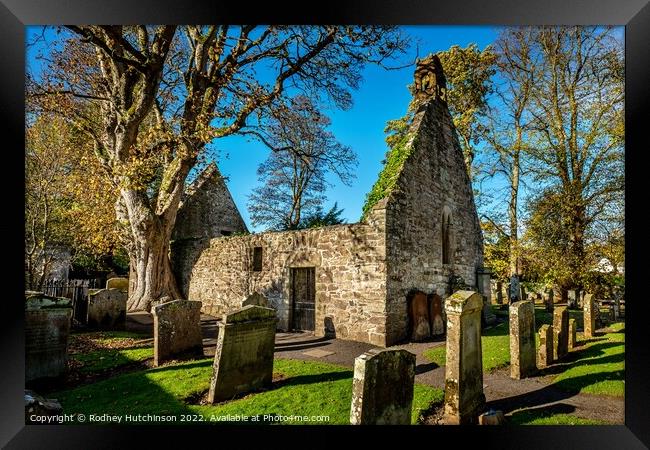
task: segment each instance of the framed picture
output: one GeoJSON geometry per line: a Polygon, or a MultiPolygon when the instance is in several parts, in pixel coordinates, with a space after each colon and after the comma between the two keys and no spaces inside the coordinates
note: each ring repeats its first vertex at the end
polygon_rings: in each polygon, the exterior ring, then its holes
{"type": "Polygon", "coordinates": [[[641,114],[648,103],[649,6],[643,0],[572,5],[562,1],[431,4],[419,2],[338,2],[313,11],[286,5],[247,6],[223,3],[59,1],[47,2],[2,0],[0,36],[3,54],[2,110],[7,131],[26,152],[6,151],[8,194],[25,197],[5,219],[25,237],[6,267],[23,251],[25,307],[10,301],[4,355],[2,442],[7,448],[117,446],[137,432],[138,439],[213,438],[219,431],[266,439],[279,432],[307,440],[334,430],[344,438],[384,436],[398,424],[400,436],[463,444],[470,434],[489,447],[644,448],[650,444],[646,344],[640,268],[643,214],[626,206],[643,187],[641,114]]]}

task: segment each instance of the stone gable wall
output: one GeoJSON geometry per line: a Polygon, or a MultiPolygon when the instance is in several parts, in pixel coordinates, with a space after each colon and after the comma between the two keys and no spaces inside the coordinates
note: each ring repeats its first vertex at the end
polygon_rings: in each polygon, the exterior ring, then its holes
{"type": "Polygon", "coordinates": [[[188,299],[203,302],[202,312],[218,315],[240,308],[244,299],[254,292],[259,292],[269,300],[269,305],[277,310],[279,330],[290,329],[290,268],[315,267],[315,335],[324,336],[326,326],[339,338],[367,342],[382,346],[386,345],[386,294],[385,211],[378,205],[369,215],[365,223],[339,225],[298,231],[276,232],[188,241],[175,247],[173,257],[178,280],[188,299]],[[262,271],[252,271],[253,247],[263,247],[262,271]]]}
{"type": "Polygon", "coordinates": [[[412,150],[403,167],[395,186],[387,199],[386,212],[388,277],[387,282],[388,342],[392,344],[407,339],[408,321],[406,296],[409,292],[416,289],[429,294],[435,292],[444,298],[449,295],[449,279],[451,275],[461,276],[469,287],[476,288],[476,269],[483,266],[483,248],[481,231],[469,178],[451,117],[445,104],[434,99],[419,108],[410,129],[412,150]],[[451,229],[450,264],[442,264],[442,226],[443,210],[451,214],[451,229]]]}

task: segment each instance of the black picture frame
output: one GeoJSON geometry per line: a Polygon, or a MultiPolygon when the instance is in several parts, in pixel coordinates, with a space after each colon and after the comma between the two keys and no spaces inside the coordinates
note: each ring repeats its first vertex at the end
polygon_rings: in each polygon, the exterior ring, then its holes
{"type": "Polygon", "coordinates": [[[650,447],[650,377],[648,371],[650,348],[647,334],[648,302],[642,289],[647,241],[642,203],[636,201],[646,193],[642,184],[647,176],[642,160],[647,140],[642,112],[650,103],[650,4],[645,0],[583,0],[571,2],[564,0],[505,0],[489,2],[482,0],[457,0],[452,2],[400,1],[332,1],[319,3],[311,11],[303,4],[254,3],[213,1],[189,2],[179,0],[0,0],[0,39],[2,76],[0,109],[2,133],[2,150],[5,210],[1,224],[5,243],[4,302],[0,327],[2,354],[2,404],[0,408],[0,445],[6,448],[117,448],[146,445],[189,445],[197,436],[213,442],[209,445],[247,445],[250,439],[263,439],[269,447],[316,446],[345,446],[361,432],[364,438],[380,439],[396,436],[407,446],[419,445],[413,439],[423,440],[426,446],[466,445],[468,438],[482,447],[509,448],[633,449],[650,447]],[[263,23],[340,23],[424,25],[454,24],[463,25],[582,25],[609,24],[626,26],[626,200],[627,295],[625,426],[431,427],[396,428],[392,427],[230,427],[96,426],[24,425],[23,398],[24,379],[23,276],[18,264],[23,244],[17,233],[23,232],[24,162],[24,123],[25,25],[80,23],[263,23]],[[226,432],[240,440],[241,444],[227,444],[226,432]],[[291,433],[290,439],[275,437],[279,433],[291,433]]]}

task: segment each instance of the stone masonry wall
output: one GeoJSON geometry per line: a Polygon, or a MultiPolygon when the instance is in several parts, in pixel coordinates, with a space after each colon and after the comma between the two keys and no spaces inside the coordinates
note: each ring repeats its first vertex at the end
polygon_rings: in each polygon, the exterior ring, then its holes
{"type": "Polygon", "coordinates": [[[178,280],[188,299],[203,302],[202,312],[218,315],[241,307],[241,302],[256,290],[267,298],[271,307],[277,310],[279,330],[290,329],[290,268],[315,267],[315,334],[322,337],[325,333],[325,323],[332,327],[337,338],[367,342],[382,346],[386,346],[386,289],[385,210],[376,206],[364,223],[339,225],[298,231],[276,232],[188,241],[184,245],[175,247],[174,260],[178,280]],[[262,247],[262,271],[253,271],[252,256],[254,247],[262,247]]]}
{"type": "Polygon", "coordinates": [[[452,120],[445,103],[433,97],[417,111],[410,129],[412,150],[403,167],[395,186],[387,199],[386,212],[388,278],[387,282],[388,342],[392,344],[406,339],[408,324],[406,297],[409,291],[416,289],[429,293],[435,292],[444,298],[448,296],[448,283],[451,275],[459,275],[471,289],[476,287],[476,270],[483,266],[483,251],[482,236],[470,182],[452,120]],[[442,264],[442,222],[444,214],[451,214],[450,264],[442,264]]]}

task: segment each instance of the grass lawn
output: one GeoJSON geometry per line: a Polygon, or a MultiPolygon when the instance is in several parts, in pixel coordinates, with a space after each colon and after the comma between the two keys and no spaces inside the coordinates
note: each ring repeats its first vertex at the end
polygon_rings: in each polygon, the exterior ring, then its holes
{"type": "Polygon", "coordinates": [[[153,358],[153,348],[151,339],[138,334],[121,331],[112,331],[108,332],[98,332],[71,334],[70,352],[71,365],[81,373],[97,373],[147,359],[153,358]]]}
{"type": "MultiPolygon", "coordinates": [[[[307,423],[348,424],[350,409],[353,373],[350,369],[330,364],[308,361],[276,359],[274,363],[274,375],[284,377],[272,390],[247,395],[242,398],[216,405],[198,405],[186,400],[190,398],[197,398],[208,389],[212,368],[212,359],[201,359],[122,375],[92,384],[52,394],[51,397],[59,400],[67,414],[83,413],[88,417],[92,414],[147,414],[176,415],[179,423],[183,414],[200,414],[206,422],[221,420],[222,416],[249,415],[260,415],[260,421],[264,420],[262,415],[301,416],[329,416],[329,421],[310,422],[296,421],[290,423],[299,424],[307,423]]],[[[443,401],[443,391],[429,386],[415,384],[412,420],[416,424],[421,410],[428,408],[431,403],[443,401]]],[[[267,420],[267,423],[289,423],[267,420]]]]}
{"type": "MultiPolygon", "coordinates": [[[[482,347],[483,371],[489,371],[510,364],[509,343],[509,324],[505,322],[484,331],[482,338],[482,347]]],[[[446,365],[446,348],[444,345],[429,349],[424,352],[425,357],[432,362],[442,366],[446,365]]]]}
{"type": "Polygon", "coordinates": [[[529,410],[518,411],[507,417],[507,423],[514,425],[610,425],[609,423],[597,420],[581,418],[568,414],[554,412],[553,409],[541,411],[537,409],[527,409],[529,410]]]}
{"type": "Polygon", "coordinates": [[[598,336],[587,341],[583,347],[578,347],[577,351],[571,352],[572,356],[575,352],[575,359],[571,358],[564,371],[556,376],[553,381],[555,386],[564,390],[575,392],[623,397],[625,387],[624,380],[625,376],[624,359],[624,337],[625,323],[615,323],[608,327],[608,332],[602,336],[598,336]]]}

